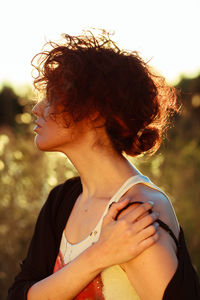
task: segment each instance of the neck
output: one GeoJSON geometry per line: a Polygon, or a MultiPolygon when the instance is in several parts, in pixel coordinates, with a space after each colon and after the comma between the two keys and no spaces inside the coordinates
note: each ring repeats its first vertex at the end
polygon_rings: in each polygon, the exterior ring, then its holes
{"type": "Polygon", "coordinates": [[[139,172],[124,156],[119,154],[111,148],[105,147],[97,148],[99,147],[92,147],[86,143],[75,147],[70,151],[63,151],[67,156],[77,170],[80,176],[83,189],[82,195],[82,199],[101,198],[110,198],[127,179],[132,176],[140,174],[139,172]]]}

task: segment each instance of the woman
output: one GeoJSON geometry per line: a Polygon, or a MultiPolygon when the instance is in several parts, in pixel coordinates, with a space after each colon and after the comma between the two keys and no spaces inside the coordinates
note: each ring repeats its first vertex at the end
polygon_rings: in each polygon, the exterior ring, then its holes
{"type": "Polygon", "coordinates": [[[27,257],[22,265],[22,269],[9,291],[8,299],[46,300],[83,299],[126,299],[156,300],[161,299],[199,299],[198,280],[187,253],[182,232],[170,202],[165,194],[131,164],[123,154],[135,156],[145,153],[153,153],[158,149],[171,112],[178,110],[174,90],[164,84],[162,79],[151,74],[147,66],[135,52],[120,50],[104,30],[101,35],[95,38],[90,32],[78,37],[65,35],[65,43],[60,45],[51,43],[52,49],[41,54],[39,63],[36,67],[39,73],[34,83],[37,88],[45,92],[44,98],[32,109],[37,118],[35,130],[37,147],[43,151],[58,151],[64,153],[77,169],[80,176],[68,180],[63,184],[53,189],[40,213],[27,257]],[[183,266],[186,271],[186,279],[189,292],[179,287],[183,266]],[[131,198],[132,204],[127,198],[131,198]]]}

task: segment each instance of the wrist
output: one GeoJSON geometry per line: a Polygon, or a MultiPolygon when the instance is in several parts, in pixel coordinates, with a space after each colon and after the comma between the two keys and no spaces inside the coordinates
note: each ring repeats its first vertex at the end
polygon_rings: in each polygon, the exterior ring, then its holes
{"type": "Polygon", "coordinates": [[[86,254],[88,261],[89,259],[88,263],[92,266],[93,271],[96,273],[98,272],[99,273],[107,267],[106,260],[105,262],[104,256],[104,252],[102,248],[100,243],[98,242],[95,243],[91,245],[93,246],[91,246],[87,249],[85,254],[86,254]]]}

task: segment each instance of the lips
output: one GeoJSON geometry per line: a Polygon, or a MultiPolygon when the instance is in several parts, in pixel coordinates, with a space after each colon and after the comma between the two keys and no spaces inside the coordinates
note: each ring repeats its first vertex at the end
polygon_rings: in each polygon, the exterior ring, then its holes
{"type": "Polygon", "coordinates": [[[34,122],[36,123],[36,125],[33,130],[34,130],[37,134],[39,130],[41,130],[39,129],[43,127],[41,125],[38,121],[34,122]]]}
{"type": "Polygon", "coordinates": [[[37,125],[33,128],[33,132],[34,130],[37,134],[38,132],[41,128],[41,127],[37,125]]]}

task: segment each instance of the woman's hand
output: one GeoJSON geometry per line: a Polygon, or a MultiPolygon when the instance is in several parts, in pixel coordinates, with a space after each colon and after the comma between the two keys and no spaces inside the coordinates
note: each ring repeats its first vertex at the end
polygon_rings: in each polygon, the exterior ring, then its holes
{"type": "Polygon", "coordinates": [[[120,214],[119,220],[115,221],[115,218],[119,211],[126,207],[130,200],[126,199],[120,202],[115,203],[111,206],[103,221],[100,237],[97,244],[101,252],[101,261],[105,268],[112,265],[125,263],[134,258],[157,241],[159,237],[157,231],[158,223],[155,222],[159,215],[157,212],[151,212],[149,215],[148,211],[152,208],[153,204],[152,202],[148,202],[143,204],[137,204],[137,207],[130,207],[126,210],[121,213],[120,214]]]}

